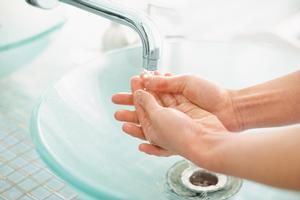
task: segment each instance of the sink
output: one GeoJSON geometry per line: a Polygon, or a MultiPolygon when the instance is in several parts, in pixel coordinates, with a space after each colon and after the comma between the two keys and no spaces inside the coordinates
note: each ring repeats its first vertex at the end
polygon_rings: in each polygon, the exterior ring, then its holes
{"type": "Polygon", "coordinates": [[[66,20],[63,13],[64,9],[59,8],[46,12],[28,5],[25,1],[12,0],[10,1],[4,1],[0,2],[0,53],[0,77],[8,75],[14,71],[27,64],[43,52],[51,41],[53,34],[62,27],[66,20]]]}
{"type": "MultiPolygon", "coordinates": [[[[120,124],[114,120],[113,113],[119,107],[111,103],[111,94],[122,91],[129,91],[129,80],[132,75],[139,74],[142,70],[142,54],[141,47],[137,46],[112,51],[73,70],[45,92],[33,113],[31,121],[31,131],[33,140],[40,156],[51,170],[67,182],[88,199],[181,199],[166,188],[166,174],[170,167],[183,158],[178,157],[162,158],[146,155],[137,151],[137,146],[141,142],[122,133],[120,124]]],[[[277,40],[266,42],[241,41],[235,42],[216,42],[194,41],[182,39],[173,39],[165,42],[161,65],[161,70],[176,73],[192,73],[211,80],[230,88],[236,88],[248,86],[299,69],[300,61],[300,49],[277,40]]],[[[235,198],[244,200],[261,199],[279,199],[292,200],[300,198],[300,193],[272,188],[248,181],[244,181],[242,188],[235,198]]]]}

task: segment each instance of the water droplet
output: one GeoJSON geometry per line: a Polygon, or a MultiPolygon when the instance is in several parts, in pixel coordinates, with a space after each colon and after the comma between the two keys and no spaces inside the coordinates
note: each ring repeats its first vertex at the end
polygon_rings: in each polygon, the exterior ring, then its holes
{"type": "MultiPolygon", "coordinates": [[[[150,82],[152,80],[155,73],[154,71],[151,71],[144,69],[142,73],[142,76],[146,78],[149,78],[150,82]]],[[[146,90],[146,88],[143,89],[146,90]]]]}

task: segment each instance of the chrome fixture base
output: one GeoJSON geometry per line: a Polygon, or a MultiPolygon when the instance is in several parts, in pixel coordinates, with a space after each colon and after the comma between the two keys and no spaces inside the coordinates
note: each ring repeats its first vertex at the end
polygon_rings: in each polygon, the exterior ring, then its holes
{"type": "Polygon", "coordinates": [[[224,200],[230,198],[236,194],[240,189],[242,185],[242,180],[237,178],[206,171],[206,170],[199,168],[191,168],[189,162],[185,160],[183,160],[176,163],[171,167],[167,173],[166,177],[166,181],[167,191],[174,199],[189,200],[201,200],[205,199],[214,200],[224,200]],[[195,189],[194,187],[190,187],[191,182],[190,179],[193,174],[199,170],[204,173],[209,174],[217,178],[218,181],[214,187],[209,186],[207,187],[202,186],[195,189]],[[189,181],[190,183],[185,183],[189,181]]]}

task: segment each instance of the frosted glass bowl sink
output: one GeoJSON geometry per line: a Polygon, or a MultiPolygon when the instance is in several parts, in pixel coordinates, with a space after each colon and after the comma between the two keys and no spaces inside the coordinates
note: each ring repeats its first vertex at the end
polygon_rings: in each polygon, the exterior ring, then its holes
{"type": "Polygon", "coordinates": [[[32,61],[44,51],[53,38],[53,33],[57,31],[62,27],[66,20],[64,16],[64,10],[61,8],[57,8],[53,10],[45,11],[31,6],[24,0],[5,0],[0,2],[0,77],[7,75],[32,61]]]}
{"type": "MultiPolygon", "coordinates": [[[[113,114],[117,107],[111,103],[111,94],[122,91],[129,91],[129,80],[132,75],[138,74],[142,71],[141,64],[141,47],[133,47],[115,51],[82,66],[69,73],[48,90],[41,99],[32,116],[31,129],[34,142],[41,157],[54,172],[87,197],[91,199],[182,199],[166,189],[165,179],[168,169],[177,161],[183,159],[178,157],[160,158],[148,156],[137,151],[137,147],[140,142],[122,133],[120,126],[113,118],[113,114]]],[[[160,69],[174,73],[189,72],[213,80],[227,87],[236,88],[266,80],[287,72],[295,70],[300,66],[300,50],[284,43],[249,43],[245,42],[233,43],[223,43],[201,42],[182,40],[168,41],[164,47],[162,66],[170,67],[160,69]]],[[[300,198],[298,193],[280,190],[245,181],[242,188],[235,198],[248,200],[257,199],[288,199],[292,200],[300,198]]]]}

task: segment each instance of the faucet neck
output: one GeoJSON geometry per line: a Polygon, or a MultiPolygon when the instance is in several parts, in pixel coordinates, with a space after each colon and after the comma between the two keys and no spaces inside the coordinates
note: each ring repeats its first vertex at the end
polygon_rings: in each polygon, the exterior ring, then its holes
{"type": "Polygon", "coordinates": [[[108,0],[59,0],[63,2],[77,7],[88,11],[106,18],[117,23],[125,25],[131,28],[136,31],[141,39],[142,44],[143,48],[143,67],[147,70],[153,71],[157,69],[159,58],[160,60],[161,43],[161,39],[159,34],[155,26],[151,20],[145,15],[134,10],[117,5],[116,3],[108,0]]]}
{"type": "Polygon", "coordinates": [[[99,15],[117,23],[125,25],[131,28],[136,31],[141,39],[142,44],[143,48],[143,67],[147,70],[153,71],[157,69],[159,58],[160,60],[161,46],[162,44],[160,36],[155,26],[151,20],[146,16],[144,14],[128,8],[124,8],[124,6],[120,6],[116,3],[109,0],[25,0],[31,4],[43,8],[49,9],[56,5],[58,1],[60,1],[90,12],[99,15]]]}

